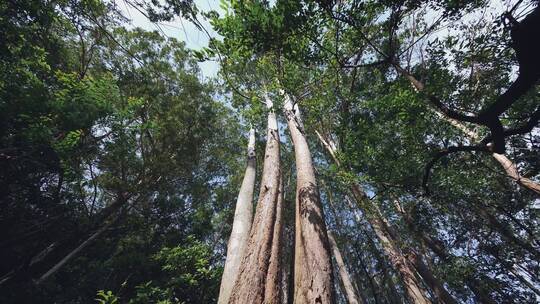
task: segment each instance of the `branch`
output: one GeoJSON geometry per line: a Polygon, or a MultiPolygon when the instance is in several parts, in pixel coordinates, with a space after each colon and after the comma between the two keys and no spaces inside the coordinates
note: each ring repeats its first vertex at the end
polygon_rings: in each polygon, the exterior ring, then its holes
{"type": "MultiPolygon", "coordinates": [[[[503,131],[503,135],[505,138],[510,136],[524,134],[531,132],[538,124],[540,120],[540,107],[538,107],[533,113],[530,117],[528,121],[524,124],[520,126],[515,128],[509,129],[503,131]]],[[[493,139],[493,135],[491,134],[487,136],[481,141],[481,144],[486,144],[492,141],[493,139]]]]}

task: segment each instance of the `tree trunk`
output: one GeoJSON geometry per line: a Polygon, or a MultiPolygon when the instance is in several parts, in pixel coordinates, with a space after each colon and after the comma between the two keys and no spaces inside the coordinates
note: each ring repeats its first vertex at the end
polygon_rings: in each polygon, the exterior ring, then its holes
{"type": "MultiPolygon", "coordinates": [[[[521,186],[538,194],[540,194],[540,183],[534,181],[520,175],[515,164],[503,154],[493,153],[492,155],[495,159],[503,168],[508,177],[509,177],[515,181],[521,186]]],[[[473,143],[479,140],[478,134],[460,121],[451,118],[447,116],[438,109],[429,104],[428,103],[430,109],[435,112],[438,116],[463,132],[473,143]]],[[[393,64],[396,68],[403,76],[407,78],[415,89],[420,92],[424,90],[424,84],[417,79],[411,74],[397,64],[393,64]]]]}
{"type": "Polygon", "coordinates": [[[237,278],[241,260],[249,237],[252,221],[253,206],[252,205],[256,174],[255,136],[255,131],[252,127],[249,134],[247,166],[243,180],[237,200],[232,229],[227,248],[227,255],[223,272],[218,302],[220,304],[228,304],[232,289],[237,278]]]}
{"type": "MultiPolygon", "coordinates": [[[[375,304],[379,304],[380,302],[378,298],[378,292],[382,292],[370,274],[361,254],[357,250],[353,250],[357,259],[361,266],[361,271],[363,272],[373,294],[375,304]]],[[[329,209],[335,221],[336,229],[339,231],[343,231],[344,225],[337,212],[332,195],[323,179],[321,181],[322,187],[327,196],[329,209]]],[[[359,292],[360,288],[358,284],[361,282],[360,278],[358,274],[355,275],[357,284],[353,284],[353,288],[360,297],[360,303],[368,303],[364,292],[361,293],[359,292]]],[[[333,253],[336,258],[335,250],[340,248],[334,248],[332,241],[332,235],[328,231],[329,240],[332,247],[333,253]]],[[[361,221],[359,215],[354,211],[355,219],[357,220],[357,224],[360,225],[361,221]]],[[[352,244],[358,248],[359,248],[358,243],[355,239],[352,244]]],[[[376,251],[374,254],[378,262],[380,257],[376,251]]],[[[342,280],[343,284],[345,284],[343,278],[342,280]]],[[[346,202],[350,204],[349,200],[346,202]]],[[[378,250],[375,247],[374,250],[378,250]]],[[[341,267],[340,265],[337,266],[341,267]]]]}
{"type": "MultiPolygon", "coordinates": [[[[369,237],[369,245],[377,262],[382,269],[383,275],[381,285],[382,287],[386,281],[390,292],[386,295],[390,303],[402,303],[401,297],[398,292],[392,280],[392,275],[388,271],[388,262],[380,253],[377,247],[373,238],[369,237]]],[[[379,284],[372,279],[368,274],[364,263],[362,260],[363,267],[366,274],[370,279],[370,285],[372,286],[374,298],[376,304],[380,302],[378,298],[378,293],[382,293],[382,290],[374,288],[379,285],[379,284]]],[[[356,206],[352,202],[348,195],[346,199],[347,204],[354,214],[357,225],[361,225],[362,222],[361,217],[356,206]]]]}
{"type": "Polygon", "coordinates": [[[370,221],[375,233],[379,239],[380,243],[388,257],[395,270],[401,275],[408,298],[413,303],[432,303],[424,293],[422,286],[415,274],[414,268],[398,248],[389,234],[385,232],[383,221],[379,217],[374,217],[370,221]]]}
{"type": "Polygon", "coordinates": [[[344,261],[340,251],[334,238],[331,232],[328,232],[328,236],[331,247],[337,264],[338,270],[344,289],[347,298],[348,304],[359,304],[364,303],[358,296],[352,282],[351,277],[347,269],[344,261]]]}
{"type": "Polygon", "coordinates": [[[281,171],[280,167],[279,138],[276,115],[272,110],[272,103],[268,98],[267,105],[270,110],[268,114],[268,122],[267,139],[259,198],[253,223],[248,242],[244,252],[238,276],[233,288],[230,298],[229,303],[251,303],[255,304],[266,303],[281,303],[281,298],[279,282],[280,274],[279,256],[281,244],[282,216],[281,208],[282,202],[280,188],[281,171]]]}
{"type": "Polygon", "coordinates": [[[438,300],[438,303],[453,304],[457,304],[457,301],[449,293],[441,282],[434,276],[432,272],[427,266],[424,262],[419,254],[413,251],[406,255],[412,265],[413,264],[420,275],[426,283],[435,294],[435,296],[438,300]]]}
{"type": "MultiPolygon", "coordinates": [[[[444,247],[442,241],[433,238],[422,232],[417,229],[409,213],[406,212],[399,202],[396,199],[394,202],[397,210],[402,216],[409,230],[413,232],[423,245],[428,247],[432,251],[442,260],[449,260],[455,257],[450,255],[444,247]]],[[[496,302],[487,291],[483,290],[481,283],[475,278],[473,274],[469,274],[464,279],[467,285],[475,295],[476,300],[480,303],[491,304],[495,304],[496,302]]]]}
{"type": "Polygon", "coordinates": [[[42,283],[48,279],[53,275],[72,259],[77,256],[77,254],[83,250],[115,223],[117,218],[110,221],[104,225],[76,248],[68,254],[38,279],[35,283],[38,285],[42,283]]]}
{"type": "Polygon", "coordinates": [[[311,156],[297,104],[294,104],[288,95],[284,94],[285,101],[284,110],[294,147],[297,173],[296,208],[295,266],[295,281],[294,302],[298,304],[313,303],[334,303],[333,280],[330,247],[328,240],[327,231],[311,156]]]}
{"type": "MultiPolygon", "coordinates": [[[[372,227],[383,249],[395,270],[401,275],[408,298],[411,302],[420,304],[431,303],[430,299],[423,292],[422,286],[415,274],[414,268],[402,253],[397,246],[385,224],[380,212],[376,205],[370,203],[367,196],[358,184],[351,184],[351,190],[358,205],[363,211],[368,221],[372,227]]],[[[337,148],[332,139],[323,137],[320,132],[316,132],[323,145],[332,157],[338,166],[342,166],[336,156],[337,148]]]]}

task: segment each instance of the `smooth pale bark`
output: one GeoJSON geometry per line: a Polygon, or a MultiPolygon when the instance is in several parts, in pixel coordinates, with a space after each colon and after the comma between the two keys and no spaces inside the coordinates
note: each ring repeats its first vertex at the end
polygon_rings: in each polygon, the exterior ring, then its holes
{"type": "MultiPolygon", "coordinates": [[[[372,227],[385,253],[388,257],[392,266],[400,275],[403,281],[407,296],[412,303],[419,304],[424,304],[431,303],[430,299],[424,294],[422,286],[416,276],[414,268],[398,248],[388,230],[382,218],[379,210],[373,210],[378,208],[373,204],[365,204],[369,201],[365,193],[358,184],[352,184],[351,189],[354,198],[358,205],[364,212],[368,221],[372,227]]],[[[337,155],[337,145],[328,137],[324,137],[320,132],[316,132],[320,141],[334,160],[337,166],[341,166],[337,155]]]]}
{"type": "Polygon", "coordinates": [[[57,272],[70,261],[75,257],[84,249],[100,236],[110,227],[111,227],[115,220],[111,220],[104,225],[94,233],[87,239],[76,248],[68,254],[38,279],[35,283],[38,285],[42,283],[48,279],[57,272]]]}
{"type": "MultiPolygon", "coordinates": [[[[248,242],[243,255],[238,276],[233,288],[230,298],[229,303],[251,303],[255,304],[266,303],[281,303],[280,278],[280,260],[282,224],[282,210],[282,197],[280,182],[281,177],[278,128],[275,114],[271,109],[268,114],[268,120],[267,139],[259,198],[248,242]]],[[[272,102],[267,98],[267,106],[272,109],[272,102]]]]}
{"type": "MultiPolygon", "coordinates": [[[[520,175],[516,165],[509,159],[505,155],[497,153],[492,153],[492,155],[495,159],[503,168],[507,176],[516,181],[519,185],[540,195],[540,183],[534,181],[530,179],[520,175]]],[[[428,105],[431,110],[436,113],[436,115],[445,120],[461,131],[474,143],[479,141],[478,133],[472,130],[463,123],[447,116],[438,109],[429,104],[428,105]]],[[[395,63],[394,65],[399,72],[410,81],[411,85],[419,92],[423,91],[425,87],[424,84],[417,79],[411,74],[395,63]]]]}
{"type": "Polygon", "coordinates": [[[219,304],[227,304],[229,300],[231,292],[237,277],[245,247],[249,238],[253,215],[253,208],[252,204],[256,175],[255,135],[255,130],[252,128],[249,133],[249,137],[247,153],[247,165],[243,180],[236,203],[235,211],[232,229],[227,248],[227,255],[221,282],[220,291],[218,301],[219,304]]]}
{"type": "Polygon", "coordinates": [[[328,241],[327,231],[310,151],[304,131],[298,105],[293,103],[291,99],[287,94],[283,94],[285,99],[284,110],[294,147],[297,173],[296,206],[295,266],[294,289],[294,304],[317,303],[327,304],[334,303],[333,280],[330,245],[328,241]]]}
{"type": "Polygon", "coordinates": [[[358,296],[351,279],[351,277],[346,267],[346,265],[340,251],[338,246],[331,232],[328,232],[328,236],[332,251],[336,260],[339,275],[341,279],[343,285],[347,300],[349,304],[359,304],[364,303],[358,296]]]}

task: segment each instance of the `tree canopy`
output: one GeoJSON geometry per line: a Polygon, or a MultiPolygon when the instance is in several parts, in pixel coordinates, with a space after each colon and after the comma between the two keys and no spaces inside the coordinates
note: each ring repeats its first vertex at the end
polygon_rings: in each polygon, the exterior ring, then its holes
{"type": "Polygon", "coordinates": [[[540,5],[538,1],[504,0],[259,1],[220,0],[218,11],[203,11],[197,1],[122,1],[153,22],[190,22],[204,35],[215,33],[204,47],[191,50],[181,38],[129,26],[129,19],[114,0],[63,1],[13,0],[0,3],[0,227],[0,303],[217,303],[278,303],[401,303],[537,303],[540,298],[540,128],[540,5]],[[217,77],[203,77],[198,62],[213,61],[220,65],[217,77]],[[241,229],[238,213],[255,210],[251,229],[241,229]],[[232,295],[223,296],[223,281],[228,279],[232,295]],[[257,133],[255,143],[247,137],[250,129],[257,133]],[[234,254],[236,265],[227,266],[234,254]]]}

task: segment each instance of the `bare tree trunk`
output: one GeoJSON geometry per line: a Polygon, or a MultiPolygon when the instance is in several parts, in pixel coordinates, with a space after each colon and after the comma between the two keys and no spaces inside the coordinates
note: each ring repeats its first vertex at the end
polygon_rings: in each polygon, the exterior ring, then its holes
{"type": "Polygon", "coordinates": [[[230,298],[229,303],[251,303],[255,304],[268,303],[280,303],[281,299],[279,279],[280,266],[279,259],[282,224],[282,211],[277,209],[282,207],[280,179],[281,179],[280,156],[279,149],[280,145],[276,115],[272,110],[272,102],[267,98],[267,105],[270,110],[268,114],[268,130],[261,185],[257,207],[248,242],[244,252],[238,276],[233,288],[230,298]]]}
{"type": "Polygon", "coordinates": [[[247,165],[243,180],[237,200],[236,205],[233,224],[231,234],[228,243],[226,260],[222,277],[220,291],[218,301],[219,304],[228,304],[231,292],[237,277],[241,261],[250,233],[253,215],[253,208],[252,204],[256,175],[255,135],[255,130],[252,128],[249,133],[248,150],[247,152],[248,156],[247,165]]]}
{"type": "MultiPolygon", "coordinates": [[[[368,269],[361,255],[357,250],[353,250],[357,259],[361,266],[361,270],[362,270],[373,294],[375,304],[379,304],[378,293],[380,290],[377,285],[369,274],[368,269]]],[[[327,196],[329,209],[334,219],[337,231],[343,231],[344,225],[337,212],[334,202],[332,194],[323,179],[321,181],[322,187],[327,196]]],[[[334,256],[338,265],[338,272],[341,278],[341,265],[345,266],[345,262],[341,263],[337,259],[337,255],[335,251],[337,249],[341,260],[343,259],[338,247],[334,247],[335,239],[333,242],[333,236],[329,230],[328,235],[334,256]]],[[[361,297],[359,303],[368,303],[364,292],[359,292],[360,289],[358,284],[352,284],[352,290],[353,292],[361,297]]],[[[358,222],[359,225],[361,221],[358,214],[354,211],[355,218],[358,222]]],[[[355,275],[357,283],[361,282],[358,274],[355,275]]],[[[351,277],[348,272],[345,272],[352,283],[351,277]]],[[[345,281],[342,277],[341,280],[344,287],[345,285],[345,281]]],[[[377,259],[381,257],[376,252],[375,254],[377,259]]],[[[354,245],[358,245],[356,241],[353,241],[354,245]]],[[[346,203],[350,203],[348,199],[346,203]]]]}
{"type": "Polygon", "coordinates": [[[370,221],[375,233],[379,239],[380,242],[391,263],[396,271],[401,275],[408,298],[413,303],[432,303],[424,293],[421,283],[416,277],[414,268],[402,253],[396,245],[394,241],[391,237],[385,230],[383,221],[377,217],[373,217],[370,221]]]}
{"type": "MultiPolygon", "coordinates": [[[[366,195],[358,184],[351,184],[351,190],[358,205],[366,215],[366,217],[373,229],[392,265],[397,272],[401,275],[408,298],[412,303],[419,304],[431,303],[430,299],[424,294],[421,284],[415,274],[414,268],[396,245],[386,226],[376,205],[369,203],[366,195]]],[[[320,132],[316,132],[320,141],[332,157],[338,166],[341,166],[340,162],[336,155],[337,153],[337,148],[334,142],[329,138],[325,138],[320,132]]]]}
{"type": "Polygon", "coordinates": [[[265,289],[265,303],[281,303],[283,300],[283,292],[282,287],[286,287],[280,283],[282,283],[282,278],[281,274],[283,271],[282,265],[283,241],[283,232],[284,228],[283,221],[283,184],[282,175],[280,175],[279,188],[279,192],[277,200],[276,213],[276,219],[274,224],[272,244],[272,249],[265,289]]]}
{"type": "Polygon", "coordinates": [[[80,252],[84,249],[100,236],[110,227],[116,222],[116,219],[113,219],[104,225],[94,233],[87,239],[63,258],[44,274],[37,280],[34,282],[38,285],[42,283],[48,279],[58,271],[72,259],[77,256],[79,252],[80,252]]]}
{"type": "MultiPolygon", "coordinates": [[[[492,155],[495,159],[503,168],[508,177],[516,181],[519,185],[540,195],[540,183],[534,181],[519,174],[517,167],[514,163],[503,154],[493,153],[492,155]]],[[[438,115],[441,118],[445,120],[455,127],[462,131],[473,143],[479,141],[479,137],[477,133],[458,120],[453,119],[447,116],[438,109],[429,104],[428,103],[430,109],[438,115]]],[[[397,64],[393,64],[396,68],[403,76],[407,78],[415,89],[420,92],[424,90],[424,84],[417,79],[412,75],[397,64]]]]}
{"type": "Polygon", "coordinates": [[[330,248],[325,221],[310,151],[304,132],[298,105],[293,103],[291,99],[287,94],[283,94],[285,99],[284,110],[294,147],[297,173],[296,208],[295,266],[295,281],[294,302],[298,304],[313,303],[334,303],[333,276],[330,248]]]}
{"type": "Polygon", "coordinates": [[[347,300],[349,304],[359,304],[364,303],[358,296],[352,282],[351,277],[347,269],[344,261],[338,246],[331,232],[329,230],[328,235],[329,240],[337,265],[339,274],[343,285],[347,300]]]}
{"type": "Polygon", "coordinates": [[[409,260],[415,267],[415,268],[430,288],[434,292],[437,299],[439,303],[452,304],[457,304],[457,301],[449,293],[441,282],[434,276],[432,272],[424,262],[419,254],[413,251],[406,255],[409,260]]]}
{"type": "MultiPolygon", "coordinates": [[[[420,276],[428,286],[433,293],[438,303],[453,304],[457,304],[457,301],[453,297],[446,289],[441,281],[434,276],[433,272],[424,262],[421,255],[411,248],[401,248],[405,251],[404,255],[414,267],[420,276]]],[[[382,221],[385,229],[391,237],[392,240],[396,243],[402,243],[399,237],[391,225],[385,219],[376,205],[375,209],[382,221]]]]}

